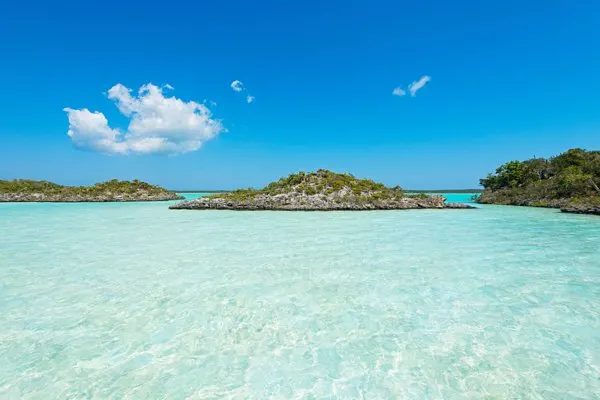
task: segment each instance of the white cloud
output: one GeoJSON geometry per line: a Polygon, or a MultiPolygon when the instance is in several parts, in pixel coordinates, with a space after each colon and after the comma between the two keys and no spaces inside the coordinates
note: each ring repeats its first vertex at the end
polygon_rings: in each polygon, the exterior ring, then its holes
{"type": "Polygon", "coordinates": [[[126,146],[117,140],[120,134],[118,130],[109,128],[107,120],[103,114],[99,112],[91,112],[86,108],[79,110],[68,108],[63,109],[68,114],[69,126],[68,134],[71,138],[73,143],[76,147],[84,149],[93,148],[103,153],[120,154],[126,153],[126,146]]]}
{"type": "Polygon", "coordinates": [[[401,87],[397,87],[393,90],[392,94],[396,96],[405,96],[406,92],[406,91],[401,88],[401,87]]]}
{"type": "Polygon", "coordinates": [[[80,110],[69,108],[64,109],[68,116],[69,122],[68,134],[75,146],[81,149],[101,152],[107,154],[178,154],[198,150],[203,143],[213,138],[225,130],[220,121],[213,119],[211,111],[204,105],[192,101],[186,102],[175,97],[165,97],[161,88],[151,84],[142,85],[137,94],[132,95],[131,90],[118,83],[108,91],[109,99],[114,100],[121,113],[130,118],[129,126],[125,132],[110,128],[104,114],[98,111],[92,112],[85,108],[80,110]]]}
{"type": "MultiPolygon", "coordinates": [[[[234,80],[230,85],[231,88],[236,92],[243,92],[243,91],[247,92],[246,88],[242,82],[238,80],[234,80]]],[[[248,104],[252,103],[255,99],[255,98],[256,97],[249,94],[246,96],[246,100],[248,104]]]]}
{"type": "Polygon", "coordinates": [[[423,75],[418,81],[413,81],[409,86],[409,90],[412,97],[414,97],[415,96],[417,91],[424,87],[431,79],[431,77],[427,75],[423,75]]]}
{"type": "Polygon", "coordinates": [[[245,89],[242,82],[238,80],[234,80],[230,85],[232,89],[236,92],[242,92],[240,91],[246,90],[245,89]]]}

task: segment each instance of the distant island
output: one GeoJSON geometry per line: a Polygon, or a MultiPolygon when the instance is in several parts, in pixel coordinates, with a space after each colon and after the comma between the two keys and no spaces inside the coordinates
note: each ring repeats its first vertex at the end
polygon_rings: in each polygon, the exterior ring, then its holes
{"type": "Polygon", "coordinates": [[[445,199],[441,195],[429,196],[422,194],[412,196],[408,195],[398,186],[391,188],[368,179],[357,179],[353,175],[337,173],[321,169],[316,172],[292,174],[268,185],[262,189],[245,189],[224,193],[220,193],[182,202],[168,207],[172,209],[183,209],[204,210],[208,209],[227,210],[282,210],[297,211],[374,210],[431,209],[456,208],[474,208],[468,205],[456,203],[445,203],[445,199]]]}
{"type": "Polygon", "coordinates": [[[476,199],[479,203],[559,208],[564,212],[595,214],[600,215],[600,151],[588,151],[581,149],[571,149],[550,159],[540,158],[534,158],[524,161],[510,161],[498,167],[494,173],[479,181],[484,188],[483,193],[476,199]]]}
{"type": "Polygon", "coordinates": [[[0,180],[0,202],[120,202],[143,201],[155,201],[178,200],[184,198],[177,194],[160,187],[136,180],[130,181],[120,181],[115,179],[90,186],[65,186],[46,181],[38,181],[18,179],[10,181],[6,180],[0,180]]]}

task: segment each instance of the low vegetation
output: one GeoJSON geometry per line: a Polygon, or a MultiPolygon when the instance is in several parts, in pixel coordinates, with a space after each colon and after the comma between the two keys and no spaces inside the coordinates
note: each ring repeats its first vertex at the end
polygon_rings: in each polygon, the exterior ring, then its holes
{"type": "Polygon", "coordinates": [[[230,192],[211,195],[211,197],[220,198],[225,198],[238,201],[242,201],[249,200],[259,195],[275,196],[280,194],[301,193],[309,196],[318,194],[322,194],[328,196],[341,191],[346,191],[348,196],[357,197],[359,201],[361,197],[365,197],[382,199],[391,198],[400,198],[404,196],[402,189],[398,186],[389,188],[382,184],[369,179],[359,179],[350,174],[344,173],[337,173],[327,170],[321,169],[315,172],[299,172],[280,179],[267,185],[267,186],[261,189],[241,189],[230,192]]]}
{"type": "Polygon", "coordinates": [[[481,203],[485,203],[567,208],[573,205],[588,205],[593,208],[600,206],[600,151],[588,151],[581,149],[571,149],[557,156],[548,159],[542,158],[534,158],[523,161],[510,161],[497,168],[495,172],[480,180],[480,184],[485,188],[478,200],[481,203]]]}
{"type": "Polygon", "coordinates": [[[359,179],[350,174],[333,172],[322,169],[315,172],[299,172],[277,180],[260,189],[244,189],[202,197],[169,206],[173,209],[210,210],[235,210],[322,211],[343,211],[394,210],[419,209],[460,209],[473,208],[464,204],[452,203],[446,204],[444,197],[419,194],[407,196],[399,186],[389,187],[369,179],[359,179]]]}
{"type": "Polygon", "coordinates": [[[179,199],[176,194],[161,187],[137,180],[129,181],[121,181],[115,179],[90,186],[64,186],[52,182],[18,179],[16,180],[0,180],[0,200],[9,201],[79,201],[110,201],[114,199],[118,200],[153,199],[179,199]]]}
{"type": "Polygon", "coordinates": [[[419,194],[407,196],[399,186],[389,187],[369,179],[359,179],[347,173],[337,173],[321,169],[315,172],[299,172],[277,180],[260,189],[246,189],[206,196],[169,206],[173,209],[212,210],[243,210],[332,211],[404,210],[409,209],[441,209],[448,208],[461,209],[472,208],[467,205],[455,203],[446,204],[444,197],[419,194]]]}

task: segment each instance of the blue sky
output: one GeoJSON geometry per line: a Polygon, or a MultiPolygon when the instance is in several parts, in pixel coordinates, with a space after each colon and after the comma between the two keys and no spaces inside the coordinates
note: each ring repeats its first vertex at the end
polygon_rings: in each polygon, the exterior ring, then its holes
{"type": "Polygon", "coordinates": [[[294,171],[326,168],[416,189],[477,187],[478,179],[504,161],[556,154],[572,147],[600,149],[600,53],[599,2],[545,1],[418,1],[309,1],[115,2],[111,1],[3,2],[0,6],[0,71],[4,90],[0,100],[0,178],[46,179],[65,184],[88,184],[107,179],[141,179],[175,189],[257,187],[294,171]],[[432,78],[411,97],[408,86],[426,75],[432,78]],[[243,82],[245,90],[237,92],[230,86],[235,79],[243,82]],[[391,94],[397,86],[407,92],[403,97],[391,94]],[[151,88],[138,96],[138,89],[151,82],[151,88]]]}

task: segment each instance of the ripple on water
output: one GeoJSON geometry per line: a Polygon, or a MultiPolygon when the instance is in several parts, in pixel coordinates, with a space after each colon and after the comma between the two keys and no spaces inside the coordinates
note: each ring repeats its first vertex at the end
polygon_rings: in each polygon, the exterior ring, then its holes
{"type": "Polygon", "coordinates": [[[172,212],[162,203],[122,204],[0,204],[0,380],[0,397],[11,398],[330,398],[524,398],[600,398],[600,218],[562,214],[552,210],[490,206],[477,210],[303,213],[283,212],[172,212]]]}

